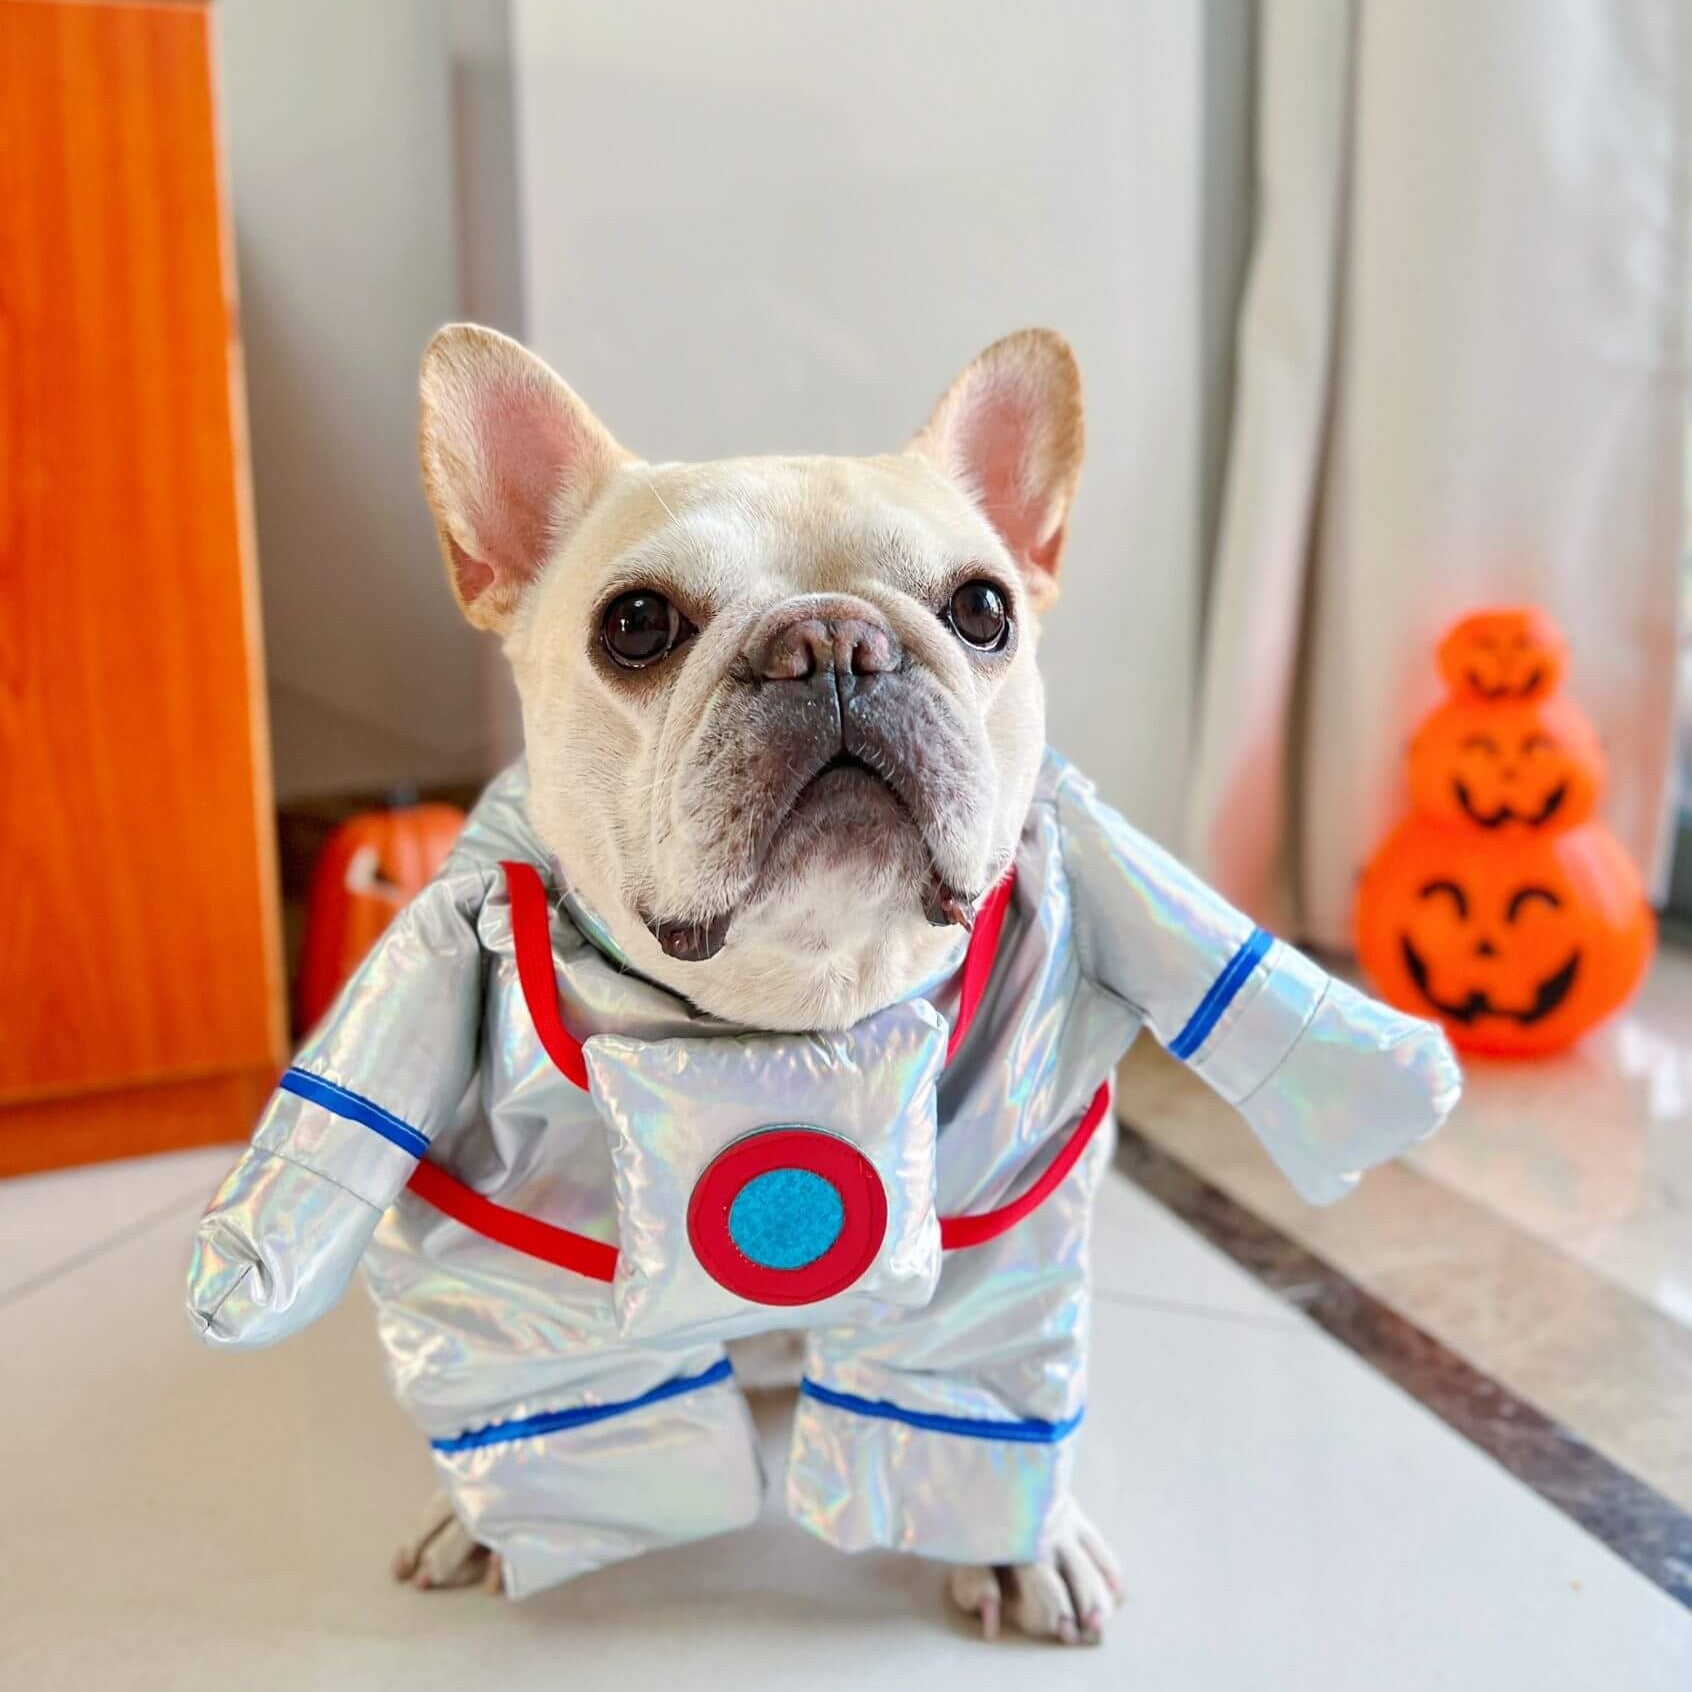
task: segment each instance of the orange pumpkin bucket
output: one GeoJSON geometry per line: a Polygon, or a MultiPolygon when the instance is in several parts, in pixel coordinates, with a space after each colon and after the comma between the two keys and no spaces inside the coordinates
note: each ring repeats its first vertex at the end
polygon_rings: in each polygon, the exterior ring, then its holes
{"type": "Polygon", "coordinates": [[[466,818],[455,805],[423,803],[361,814],[334,830],[313,868],[296,995],[296,1016],[301,1030],[315,1025],[399,909],[429,881],[450,853],[466,818]]]}
{"type": "Polygon", "coordinates": [[[1597,736],[1577,706],[1558,693],[1565,660],[1561,635],[1549,617],[1536,610],[1496,610],[1465,617],[1439,646],[1439,662],[1452,694],[1420,725],[1409,752],[1412,811],[1370,861],[1361,879],[1355,912],[1356,945],[1362,966],[1381,995],[1399,1008],[1441,1021],[1454,1045],[1472,1052],[1530,1056],[1562,1050],[1622,1004],[1637,986],[1654,951],[1655,923],[1638,874],[1620,843],[1596,815],[1606,770],[1597,736]]]}

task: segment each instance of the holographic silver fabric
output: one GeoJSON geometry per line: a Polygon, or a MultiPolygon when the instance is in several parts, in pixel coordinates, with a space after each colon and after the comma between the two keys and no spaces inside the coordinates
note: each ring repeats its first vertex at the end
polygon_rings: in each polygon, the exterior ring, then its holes
{"type": "Polygon", "coordinates": [[[202,1224],[190,1273],[189,1312],[207,1342],[239,1348],[279,1340],[331,1306],[362,1257],[395,1392],[426,1437],[464,1524],[502,1555],[507,1592],[519,1596],[639,1550],[740,1527],[756,1514],[763,1483],[749,1414],[724,1364],[723,1339],[752,1330],[809,1326],[808,1361],[784,1492],[795,1518],[845,1550],[884,1545],[950,1561],[1020,1562],[1039,1554],[1062,1517],[1085,1394],[1087,1241],[1092,1194],[1110,1151],[1102,1134],[1046,1204],[993,1242],[936,1258],[936,1217],[987,1211],[1022,1192],[1054,1154],[1143,1022],[1239,1108],[1301,1191],[1324,1200],[1435,1127],[1456,1097],[1457,1071],[1438,1032],[1359,996],[1253,926],[1108,809],[1080,775],[1050,755],[1018,849],[1016,885],[991,983],[959,1054],[938,1069],[957,999],[956,974],[839,1037],[772,1036],[715,1022],[619,963],[528,827],[520,764],[490,787],[443,872],[401,915],[297,1057],[294,1090],[279,1091],[202,1224]],[[860,1284],[801,1311],[746,1302],[704,1276],[689,1247],[686,1204],[704,1167],[748,1128],[798,1122],[848,1137],[872,1161],[889,1198],[886,1239],[860,1284]],[[420,1153],[507,1208],[621,1247],[616,1286],[579,1277],[485,1239],[403,1190],[420,1153]],[[533,863],[550,886],[553,965],[565,1023],[585,1044],[592,1095],[561,1076],[542,1047],[518,984],[502,858],[533,863]]]}
{"type": "Polygon", "coordinates": [[[737,1296],[712,1278],[690,1249],[687,1212],[697,1179],[718,1154],[767,1125],[817,1126],[848,1140],[874,1164],[887,1199],[887,1228],[873,1262],[847,1292],[786,1310],[783,1325],[796,1328],[869,1319],[888,1306],[920,1309],[931,1300],[940,1269],[939,1225],[935,1208],[936,1082],[944,1061],[947,1025],[927,1002],[894,1005],[841,1035],[719,1037],[655,1042],[596,1035],[583,1047],[593,1095],[609,1138],[617,1192],[620,1253],[612,1300],[619,1330],[625,1337],[657,1340],[726,1339],[771,1329],[771,1308],[737,1296]]]}

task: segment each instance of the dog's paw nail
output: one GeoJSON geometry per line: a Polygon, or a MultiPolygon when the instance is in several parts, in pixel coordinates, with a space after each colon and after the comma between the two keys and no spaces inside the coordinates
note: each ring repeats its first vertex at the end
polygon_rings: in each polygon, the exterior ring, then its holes
{"type": "Polygon", "coordinates": [[[1080,1642],[1080,1633],[1073,1618],[1065,1616],[1059,1619],[1057,1626],[1057,1635],[1060,1641],[1067,1645],[1073,1645],[1080,1642]]]}
{"type": "Polygon", "coordinates": [[[993,1599],[983,1602],[979,1613],[983,1640],[991,1641],[996,1640],[1000,1634],[1001,1614],[1001,1605],[999,1600],[993,1599]]]}
{"type": "Polygon", "coordinates": [[[416,1571],[416,1562],[408,1547],[401,1546],[396,1552],[391,1565],[392,1578],[399,1583],[408,1583],[416,1571]]]}
{"type": "Polygon", "coordinates": [[[1102,1638],[1103,1626],[1103,1618],[1101,1610],[1095,1609],[1088,1612],[1082,1621],[1081,1634],[1082,1642],[1088,1644],[1099,1644],[1102,1638]]]}

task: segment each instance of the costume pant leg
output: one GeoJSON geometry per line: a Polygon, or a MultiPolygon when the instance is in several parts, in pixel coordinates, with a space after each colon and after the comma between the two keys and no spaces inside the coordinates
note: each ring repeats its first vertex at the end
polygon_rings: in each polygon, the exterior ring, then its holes
{"type": "Polygon", "coordinates": [[[721,1346],[709,1343],[671,1349],[627,1347],[612,1332],[608,1289],[474,1238],[457,1238],[447,1273],[429,1254],[427,1229],[453,1226],[428,1220],[420,1207],[406,1206],[388,1221],[366,1263],[394,1387],[429,1439],[438,1471],[459,1517],[476,1540],[500,1554],[507,1594],[517,1598],[644,1551],[746,1527],[759,1514],[764,1483],[755,1429],[721,1346]]]}
{"type": "Polygon", "coordinates": [[[1110,1134],[1100,1134],[1061,1187],[1038,1210],[996,1241],[947,1254],[936,1298],[926,1309],[860,1328],[820,1330],[811,1341],[786,1480],[787,1509],[810,1530],[846,1551],[885,1547],[958,1563],[1023,1563],[1047,1551],[1063,1519],[1084,1399],[1087,1332],[1087,1239],[1093,1191],[1109,1154],[1110,1134]]]}
{"type": "Polygon", "coordinates": [[[630,1399],[593,1402],[561,1380],[549,1408],[432,1441],[435,1460],[456,1511],[475,1539],[501,1555],[507,1595],[520,1597],[640,1552],[711,1536],[748,1525],[759,1513],[763,1481],[750,1415],[719,1349],[658,1358],[668,1378],[630,1399]]]}

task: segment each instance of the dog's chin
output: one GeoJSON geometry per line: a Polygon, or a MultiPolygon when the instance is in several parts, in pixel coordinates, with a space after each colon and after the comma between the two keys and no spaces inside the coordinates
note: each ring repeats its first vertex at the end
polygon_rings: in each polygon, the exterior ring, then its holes
{"type": "Polygon", "coordinates": [[[936,927],[923,912],[923,892],[935,874],[929,847],[907,809],[883,782],[865,770],[849,767],[827,770],[807,786],[773,835],[754,882],[735,907],[721,950],[697,962],[666,961],[658,976],[707,1012],[744,1025],[783,1031],[842,1029],[903,998],[947,967],[963,947],[964,933],[956,926],[936,927]]]}
{"type": "Polygon", "coordinates": [[[890,894],[905,886],[916,901],[930,872],[930,855],[916,822],[888,785],[868,771],[850,764],[825,770],[807,785],[771,840],[757,876],[743,904],[748,907],[778,902],[796,892],[811,875],[860,865],[873,870],[877,886],[890,894]]]}
{"type": "Polygon", "coordinates": [[[924,918],[907,879],[903,885],[869,860],[818,855],[783,885],[752,900],[737,915],[733,937],[718,956],[697,965],[669,966],[663,979],[704,1011],[746,1027],[787,1032],[842,1030],[911,995],[926,982],[942,976],[961,959],[966,937],[958,927],[936,928],[924,918]]]}

